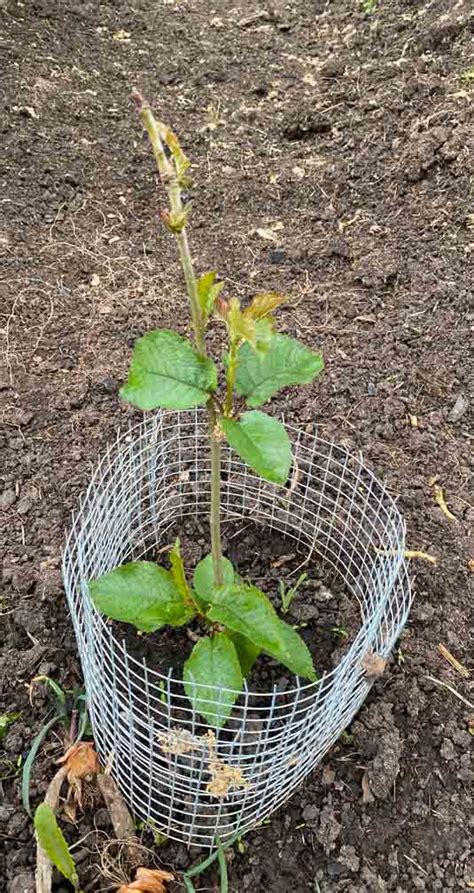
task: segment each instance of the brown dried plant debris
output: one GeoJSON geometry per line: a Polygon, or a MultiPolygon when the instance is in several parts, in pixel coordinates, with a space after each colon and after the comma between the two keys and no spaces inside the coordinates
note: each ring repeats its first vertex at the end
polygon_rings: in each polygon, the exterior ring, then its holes
{"type": "Polygon", "coordinates": [[[439,507],[443,513],[450,521],[457,522],[457,518],[449,509],[447,505],[444,493],[443,488],[437,484],[433,484],[434,498],[439,507]]]}
{"type": "Polygon", "coordinates": [[[469,678],[470,674],[469,670],[455,658],[453,654],[441,643],[438,646],[438,651],[451,665],[459,674],[465,678],[469,678]]]}
{"type": "Polygon", "coordinates": [[[169,732],[160,733],[158,737],[161,749],[166,754],[180,755],[195,752],[204,751],[207,755],[207,770],[210,775],[210,780],[206,788],[207,792],[219,799],[227,797],[230,790],[247,787],[248,783],[243,774],[241,769],[224,762],[217,755],[215,734],[210,730],[203,736],[193,736],[188,730],[177,728],[169,732]]]}
{"type": "Polygon", "coordinates": [[[141,893],[166,893],[166,882],[174,880],[174,876],[172,873],[158,869],[149,869],[141,867],[137,869],[135,881],[119,887],[117,893],[136,893],[137,890],[141,893]]]}
{"type": "Polygon", "coordinates": [[[92,742],[80,742],[69,747],[65,753],[56,763],[66,766],[67,772],[67,780],[69,784],[68,801],[71,797],[80,806],[82,801],[82,784],[83,780],[92,780],[98,773],[100,769],[98,757],[92,742]]]}
{"type": "Polygon", "coordinates": [[[387,660],[382,656],[372,652],[368,652],[362,660],[361,664],[369,678],[376,678],[382,676],[387,664],[387,660]]]}

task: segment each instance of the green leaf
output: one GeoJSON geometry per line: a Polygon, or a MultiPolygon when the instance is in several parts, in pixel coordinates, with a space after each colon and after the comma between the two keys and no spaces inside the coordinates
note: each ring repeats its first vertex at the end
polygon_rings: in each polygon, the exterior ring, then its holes
{"type": "Polygon", "coordinates": [[[291,462],[291,444],[285,428],[277,419],[259,411],[250,411],[242,414],[239,421],[221,417],[220,423],[229,443],[242,459],[260,476],[275,483],[284,484],[288,478],[291,462]]]}
{"type": "Polygon", "coordinates": [[[9,713],[0,715],[0,740],[4,737],[10,725],[20,718],[21,713],[9,713]]]}
{"type": "Polygon", "coordinates": [[[270,652],[281,645],[282,637],[280,627],[281,622],[273,606],[267,596],[260,590],[252,585],[239,583],[229,585],[215,589],[212,595],[212,605],[206,616],[212,621],[222,623],[233,631],[249,639],[262,650],[270,652]]]}
{"type": "Polygon", "coordinates": [[[245,397],[248,405],[254,407],[260,406],[282,388],[291,385],[306,384],[312,381],[324,368],[322,355],[309,349],[295,339],[285,335],[275,335],[271,340],[265,352],[254,352],[248,344],[241,345],[238,354],[238,366],[236,380],[236,389],[238,394],[245,397]]]}
{"type": "Polygon", "coordinates": [[[62,875],[77,889],[79,885],[75,864],[61,830],[58,825],[54,812],[49,805],[43,802],[36,808],[34,819],[35,830],[40,845],[49,859],[62,875]]]}
{"type": "Polygon", "coordinates": [[[32,769],[39,749],[44,739],[52,727],[58,722],[64,720],[64,713],[54,715],[43,727],[42,727],[33,740],[28,754],[23,765],[21,790],[22,792],[22,802],[25,810],[31,817],[30,798],[30,782],[32,769]]]}
{"type": "Polygon", "coordinates": [[[100,611],[116,620],[133,624],[137,629],[147,632],[152,632],[164,625],[181,626],[189,621],[193,617],[194,611],[186,605],[182,594],[177,587],[171,572],[151,562],[139,561],[125,564],[89,583],[89,589],[93,602],[100,611]]]}
{"type": "Polygon", "coordinates": [[[275,323],[272,317],[268,316],[267,317],[257,320],[255,324],[256,330],[256,347],[257,351],[266,352],[275,336],[275,323]]]}
{"type": "Polygon", "coordinates": [[[216,275],[216,271],[210,271],[202,275],[197,283],[197,287],[198,299],[204,321],[207,321],[213,310],[218,296],[225,283],[221,281],[215,283],[216,275]]]}
{"type": "Polygon", "coordinates": [[[213,604],[207,615],[211,621],[221,623],[234,632],[238,633],[248,639],[256,646],[278,660],[295,673],[312,680],[316,678],[310,653],[299,635],[279,618],[273,606],[266,595],[254,586],[242,584],[234,584],[216,589],[213,594],[213,604]]]}
{"type": "Polygon", "coordinates": [[[190,656],[184,665],[183,674],[185,691],[195,710],[203,716],[209,724],[219,728],[223,725],[229,716],[233,705],[242,687],[243,679],[240,665],[235,647],[228,637],[223,633],[218,633],[213,638],[207,637],[202,638],[196,643],[190,656]]]}
{"type": "Polygon", "coordinates": [[[305,642],[294,628],[280,619],[280,631],[283,640],[285,652],[290,655],[290,658],[283,659],[282,653],[272,652],[267,652],[273,657],[279,660],[283,663],[295,674],[313,681],[317,679],[311,654],[305,642]]]}
{"type": "Polygon", "coordinates": [[[246,678],[256,660],[260,653],[260,648],[249,639],[241,634],[230,631],[227,634],[230,639],[233,643],[236,649],[243,676],[246,678]]]}
{"type": "Polygon", "coordinates": [[[166,144],[170,150],[175,164],[176,173],[179,184],[183,189],[189,188],[192,184],[192,179],[185,174],[190,166],[190,162],[183,150],[175,133],[166,125],[161,122],[157,122],[160,133],[166,144]]]}
{"type": "Polygon", "coordinates": [[[163,329],[149,332],[137,341],[133,353],[127,381],[120,391],[121,398],[144,410],[152,410],[157,408],[186,409],[205,403],[217,386],[217,373],[215,365],[211,359],[199,355],[187,339],[170,330],[163,329]]]}
{"type": "Polygon", "coordinates": [[[256,347],[256,325],[255,320],[247,316],[241,311],[240,302],[237,298],[232,298],[229,303],[228,310],[225,319],[230,338],[233,342],[247,341],[254,347],[256,347]]]}
{"type": "MultiPolygon", "coordinates": [[[[214,588],[214,577],[212,555],[208,555],[197,564],[194,571],[193,582],[195,591],[203,602],[208,603],[211,601],[212,592],[214,588]]],[[[230,584],[234,582],[234,569],[231,562],[223,556],[222,563],[224,580],[225,584],[230,584]]]]}
{"type": "Polygon", "coordinates": [[[191,603],[191,592],[186,577],[184,565],[180,551],[180,540],[177,538],[169,554],[171,566],[171,573],[174,583],[181,594],[185,603],[189,606],[191,603]]]}

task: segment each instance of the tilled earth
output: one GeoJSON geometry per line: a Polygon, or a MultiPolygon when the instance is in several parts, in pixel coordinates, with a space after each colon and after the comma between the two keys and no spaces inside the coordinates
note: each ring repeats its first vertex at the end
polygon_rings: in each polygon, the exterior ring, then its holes
{"type": "MultiPolygon", "coordinates": [[[[231,890],[403,893],[470,889],[474,870],[468,863],[473,818],[468,791],[474,776],[469,762],[474,710],[470,682],[437,651],[441,643],[469,670],[474,511],[469,501],[472,360],[468,356],[474,316],[469,304],[472,225],[472,133],[469,122],[473,84],[469,3],[413,0],[380,0],[373,14],[363,14],[356,0],[268,2],[146,0],[91,2],[2,0],[4,69],[3,90],[2,220],[4,339],[1,385],[4,456],[0,501],[4,523],[1,713],[22,713],[1,741],[1,878],[6,893],[33,891],[34,848],[31,822],[21,808],[18,766],[48,712],[47,696],[39,690],[30,705],[27,686],[34,674],[47,674],[68,688],[81,682],[59,571],[64,529],[102,449],[131,411],[119,405],[117,393],[136,337],[153,326],[186,327],[187,311],[172,241],[155,218],[162,202],[149,150],[130,101],[130,87],[137,86],[179,133],[195,165],[191,240],[199,270],[217,268],[231,292],[245,299],[262,287],[286,291],[293,299],[281,312],[282,329],[325,351],[326,373],[312,387],[284,392],[270,407],[289,421],[359,451],[399,498],[408,524],[408,546],[437,556],[437,564],[412,560],[415,604],[394,659],[345,736],[283,809],[247,838],[231,866],[231,890]],[[435,476],[454,520],[434,500],[435,476]]],[[[108,834],[107,817],[88,809],[68,837],[85,840],[80,867],[91,891],[111,889],[98,872],[87,842],[95,824],[108,834]]],[[[38,802],[52,776],[61,745],[53,734],[35,768],[31,797],[38,802]]],[[[169,842],[159,849],[159,861],[179,871],[196,856],[169,842]]]]}

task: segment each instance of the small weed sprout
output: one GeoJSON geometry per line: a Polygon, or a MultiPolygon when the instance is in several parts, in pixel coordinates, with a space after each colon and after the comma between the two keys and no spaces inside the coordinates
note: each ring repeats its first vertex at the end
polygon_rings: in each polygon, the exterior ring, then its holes
{"type": "Polygon", "coordinates": [[[365,15],[371,15],[377,12],[377,6],[378,0],[361,0],[360,6],[361,12],[365,15]]]}
{"type": "Polygon", "coordinates": [[[307,573],[300,574],[300,576],[294,586],[287,588],[283,580],[279,582],[279,592],[281,604],[281,610],[283,614],[289,613],[288,612],[299,588],[303,586],[308,577],[307,573]]]}
{"type": "MultiPolygon", "coordinates": [[[[134,625],[140,631],[153,632],[166,625],[180,627],[195,621],[201,633],[183,667],[184,689],[194,708],[212,726],[219,728],[227,721],[249,670],[261,653],[271,656],[296,674],[312,681],[317,680],[311,655],[301,636],[281,619],[265,593],[241,579],[222,551],[220,509],[222,444],[224,440],[255,473],[273,484],[286,485],[291,478],[292,454],[289,437],[282,423],[259,408],[285,386],[310,383],[323,370],[323,357],[291,337],[277,333],[274,313],[286,298],[275,291],[259,291],[245,308],[236,296],[223,297],[224,284],[213,270],[196,277],[187,232],[192,207],[184,198],[192,184],[189,174],[190,163],[174,133],[164,124],[156,120],[149,106],[137,92],[133,93],[141,120],[148,135],[169,205],[160,215],[165,226],[175,238],[189,302],[193,341],[169,329],[155,329],[140,338],[134,348],[128,378],[121,390],[123,400],[144,411],[159,409],[185,410],[201,405],[207,408],[211,465],[211,497],[210,512],[211,552],[195,567],[192,581],[187,579],[178,539],[169,553],[170,570],[151,561],[131,561],[89,582],[90,596],[98,609],[113,619],[134,625]],[[222,327],[225,335],[224,379],[219,388],[218,367],[208,351],[206,336],[210,324],[222,327]]],[[[283,610],[288,609],[299,585],[303,583],[302,576],[294,588],[284,593],[283,610]]]]}
{"type": "Polygon", "coordinates": [[[349,637],[349,632],[343,627],[336,627],[338,626],[331,628],[331,632],[339,638],[345,640],[349,637]]]}

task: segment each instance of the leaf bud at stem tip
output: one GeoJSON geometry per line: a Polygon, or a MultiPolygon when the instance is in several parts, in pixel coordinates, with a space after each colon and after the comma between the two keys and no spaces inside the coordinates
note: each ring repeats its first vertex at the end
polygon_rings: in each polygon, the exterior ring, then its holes
{"type": "Polygon", "coordinates": [[[135,88],[133,88],[132,93],[132,98],[135,103],[138,112],[139,111],[140,112],[142,108],[144,103],[144,99],[141,93],[135,88]]]}
{"type": "Polygon", "coordinates": [[[221,317],[225,319],[227,315],[229,308],[228,302],[223,298],[219,296],[216,301],[215,308],[217,312],[221,317]]]}

